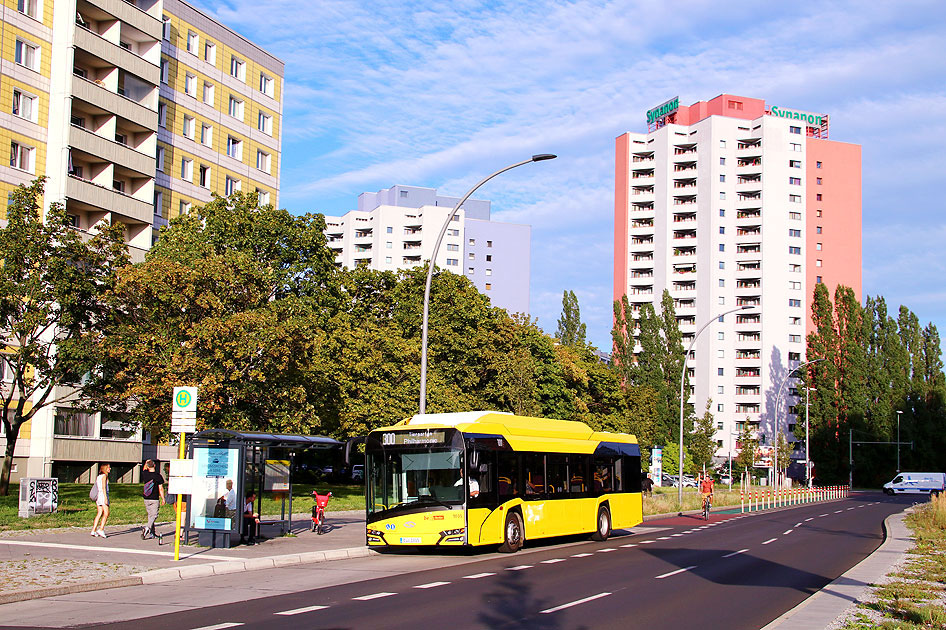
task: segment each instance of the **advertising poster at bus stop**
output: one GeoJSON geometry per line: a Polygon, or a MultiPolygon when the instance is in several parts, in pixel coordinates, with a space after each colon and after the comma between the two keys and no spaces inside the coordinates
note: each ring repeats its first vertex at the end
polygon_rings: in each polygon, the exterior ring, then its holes
{"type": "Polygon", "coordinates": [[[654,446],[651,452],[650,475],[653,482],[656,487],[661,487],[662,471],[662,446],[654,446]]]}
{"type": "Polygon", "coordinates": [[[194,449],[194,472],[191,499],[191,526],[199,529],[232,530],[236,520],[236,511],[240,503],[238,495],[238,474],[240,463],[240,449],[206,447],[194,449]]]}

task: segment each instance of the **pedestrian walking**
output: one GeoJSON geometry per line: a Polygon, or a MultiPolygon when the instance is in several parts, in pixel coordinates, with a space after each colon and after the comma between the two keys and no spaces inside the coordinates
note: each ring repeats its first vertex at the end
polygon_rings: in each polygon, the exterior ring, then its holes
{"type": "Polygon", "coordinates": [[[156,536],[155,523],[159,511],[160,505],[164,503],[165,498],[163,485],[165,481],[161,474],[155,470],[155,462],[149,458],[144,465],[141,477],[143,484],[143,498],[147,516],[147,524],[142,531],[142,539],[151,539],[156,536]]]}
{"type": "Polygon", "coordinates": [[[97,511],[93,524],[91,535],[106,538],[104,527],[106,526],[109,515],[109,486],[108,477],[110,470],[110,464],[100,464],[99,473],[95,481],[95,500],[97,511]]]}

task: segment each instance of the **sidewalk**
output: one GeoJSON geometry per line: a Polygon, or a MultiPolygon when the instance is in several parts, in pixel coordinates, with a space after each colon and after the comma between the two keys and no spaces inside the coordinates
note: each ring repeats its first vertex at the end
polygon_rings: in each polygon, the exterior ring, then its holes
{"type": "MultiPolygon", "coordinates": [[[[326,515],[327,531],[320,536],[310,531],[311,519],[308,513],[293,515],[292,536],[281,537],[278,526],[266,525],[262,528],[262,542],[254,546],[239,545],[230,549],[215,549],[182,544],[178,563],[173,560],[174,523],[160,523],[157,528],[158,534],[164,534],[164,544],[160,545],[158,539],[141,540],[141,526],[119,525],[106,528],[107,539],[91,537],[87,528],[12,531],[0,533],[0,604],[55,595],[146,583],[150,583],[278,566],[366,556],[372,553],[365,545],[365,519],[363,511],[330,512],[326,515]]],[[[191,540],[196,543],[196,534],[192,533],[191,540]]]]}

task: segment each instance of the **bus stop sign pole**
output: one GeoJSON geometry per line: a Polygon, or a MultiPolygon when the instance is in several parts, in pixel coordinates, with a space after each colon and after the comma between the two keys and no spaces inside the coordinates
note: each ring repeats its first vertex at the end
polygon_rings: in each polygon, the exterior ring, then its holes
{"type": "MultiPolygon", "coordinates": [[[[172,408],[172,433],[179,433],[179,459],[185,459],[185,444],[186,434],[196,432],[197,387],[175,387],[173,391],[172,408]]],[[[183,495],[178,492],[176,505],[175,530],[174,561],[180,561],[180,546],[181,522],[183,507],[183,495]]]]}

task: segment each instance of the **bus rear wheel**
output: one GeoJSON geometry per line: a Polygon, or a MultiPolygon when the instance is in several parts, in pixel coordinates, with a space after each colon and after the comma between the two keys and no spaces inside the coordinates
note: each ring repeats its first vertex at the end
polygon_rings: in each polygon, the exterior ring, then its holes
{"type": "Polygon", "coordinates": [[[611,531],[611,519],[609,509],[604,506],[599,508],[597,519],[597,528],[592,537],[593,540],[598,541],[603,541],[609,538],[611,531]]]}
{"type": "Polygon", "coordinates": [[[504,528],[504,541],[497,551],[504,553],[513,553],[519,550],[523,546],[524,540],[524,530],[522,518],[518,512],[508,512],[506,518],[504,528]]]}

